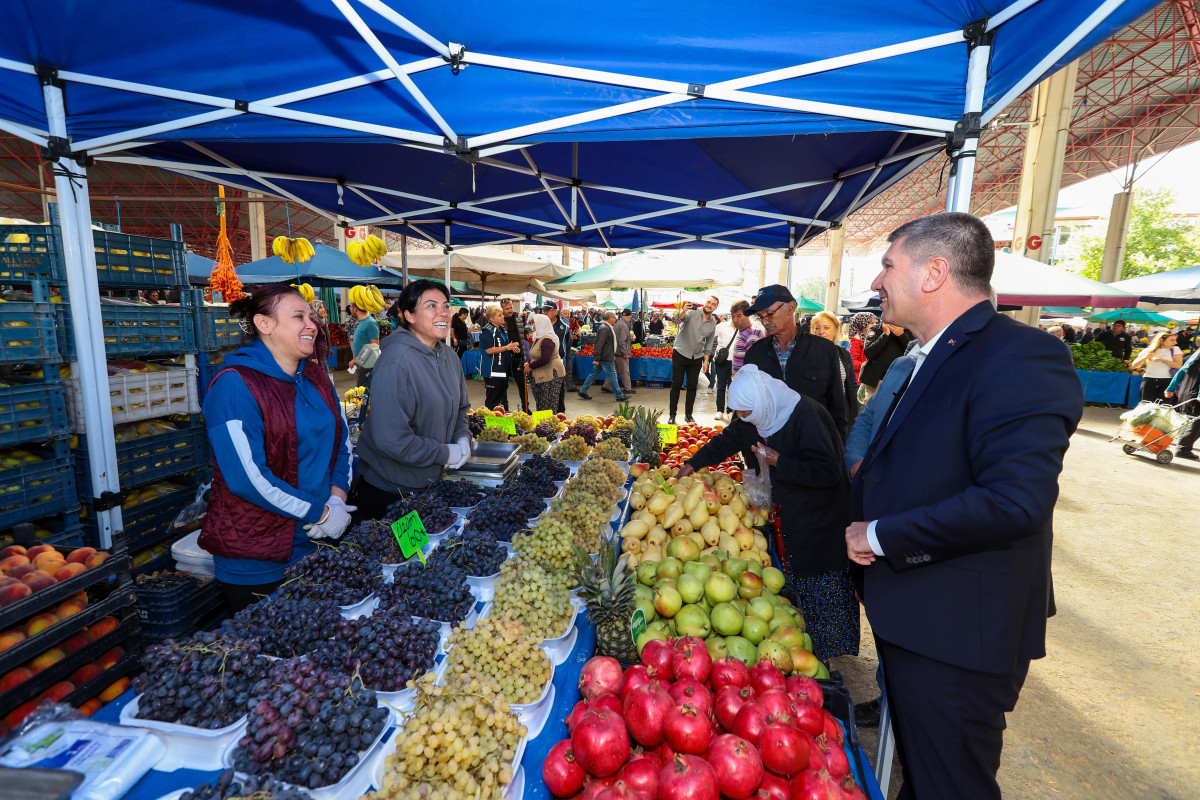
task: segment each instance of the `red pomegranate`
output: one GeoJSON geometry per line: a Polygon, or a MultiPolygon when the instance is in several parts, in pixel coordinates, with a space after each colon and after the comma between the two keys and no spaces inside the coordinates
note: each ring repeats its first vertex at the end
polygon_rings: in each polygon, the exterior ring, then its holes
{"type": "Polygon", "coordinates": [[[645,666],[639,664],[633,666],[626,670],[623,676],[619,694],[623,702],[632,689],[649,684],[653,679],[648,670],[645,666]]]}
{"type": "Polygon", "coordinates": [[[711,717],[713,712],[713,695],[703,683],[690,679],[679,679],[671,685],[668,692],[677,705],[689,703],[695,706],[700,713],[706,717],[711,717]]]}
{"type": "Polygon", "coordinates": [[[782,672],[769,661],[760,661],[749,669],[751,685],[760,695],[772,689],[786,689],[786,681],[782,672]]]}
{"type": "Polygon", "coordinates": [[[772,716],[781,721],[785,718],[789,724],[796,715],[796,703],[786,691],[776,689],[759,694],[758,702],[766,708],[772,716]]]}
{"type": "Polygon", "coordinates": [[[749,669],[743,661],[730,657],[723,657],[713,662],[710,678],[712,686],[715,691],[728,686],[742,687],[750,685],[750,676],[749,669]]]}
{"type": "Polygon", "coordinates": [[[823,709],[808,703],[798,703],[794,705],[795,713],[793,717],[793,724],[798,728],[813,736],[819,735],[824,731],[825,723],[823,709]]]}
{"type": "Polygon", "coordinates": [[[786,779],[768,771],[764,770],[761,783],[759,790],[760,795],[766,794],[764,800],[789,800],[789,783],[786,779]]]}
{"type": "Polygon", "coordinates": [[[595,800],[653,800],[629,786],[624,782],[619,779],[612,786],[605,789],[595,796],[595,800]]]}
{"type": "Polygon", "coordinates": [[[824,699],[823,691],[817,681],[811,677],[799,674],[788,676],[786,680],[786,689],[798,702],[808,700],[819,707],[823,705],[824,699]]]}
{"type": "Polygon", "coordinates": [[[768,723],[769,712],[762,706],[755,702],[744,704],[735,717],[731,732],[746,740],[757,747],[761,733],[768,723]]]}
{"type": "Polygon", "coordinates": [[[586,701],[588,708],[604,708],[614,713],[619,715],[623,713],[623,702],[619,695],[612,693],[606,693],[601,695],[595,696],[586,701]]]}
{"type": "Polygon", "coordinates": [[[668,711],[664,721],[664,734],[667,741],[677,753],[700,755],[707,751],[712,738],[712,728],[709,718],[698,711],[696,707],[690,704],[673,707],[668,711]]]}
{"type": "Polygon", "coordinates": [[[559,742],[551,748],[543,765],[543,781],[549,792],[557,797],[569,797],[581,791],[586,775],[585,771],[576,762],[570,739],[559,742]]]}
{"type": "Polygon", "coordinates": [[[845,735],[844,730],[841,725],[833,715],[827,710],[823,710],[823,716],[824,722],[822,734],[827,741],[834,742],[839,746],[844,745],[845,739],[845,735]]]}
{"type": "Polygon", "coordinates": [[[633,739],[645,747],[653,747],[659,745],[664,739],[663,727],[667,713],[674,707],[674,701],[656,682],[633,690],[625,700],[623,708],[623,717],[629,732],[633,739]]]}
{"type": "Polygon", "coordinates": [[[722,795],[733,800],[743,800],[750,797],[760,786],[764,770],[760,755],[755,747],[745,740],[732,734],[725,734],[718,737],[712,744],[706,759],[714,769],[722,795]]]}
{"type": "Polygon", "coordinates": [[[706,761],[696,755],[676,754],[673,759],[662,767],[659,777],[659,796],[673,800],[719,800],[719,788],[714,770],[706,761]]]}
{"type": "Polygon", "coordinates": [[[619,661],[615,658],[604,656],[593,656],[583,666],[578,684],[581,697],[585,700],[604,694],[610,693],[615,694],[619,693],[622,681],[622,670],[619,661]]]}
{"type": "Polygon", "coordinates": [[[788,725],[775,723],[767,725],[762,731],[759,741],[759,749],[764,765],[773,772],[786,777],[790,777],[800,772],[808,765],[810,746],[809,741],[802,732],[788,725]]]}
{"type": "Polygon", "coordinates": [[[572,747],[577,763],[591,775],[602,778],[615,775],[629,758],[630,743],[625,724],[621,717],[605,709],[589,709],[578,721],[571,735],[572,747]]]}
{"type": "Polygon", "coordinates": [[[580,800],[594,800],[603,792],[615,784],[618,778],[615,775],[604,778],[589,777],[585,782],[583,791],[580,796],[580,800]]]}
{"type": "Polygon", "coordinates": [[[840,800],[841,793],[839,787],[824,770],[817,771],[810,769],[802,772],[792,779],[789,785],[789,800],[840,800]]]}
{"type": "Polygon", "coordinates": [[[618,779],[651,800],[657,797],[658,778],[661,765],[657,757],[647,753],[643,753],[636,756],[622,768],[618,775],[618,779]]]}
{"type": "Polygon", "coordinates": [[[844,749],[835,743],[822,738],[814,739],[815,746],[820,749],[825,759],[826,769],[834,780],[839,780],[850,773],[850,765],[844,749]]]}
{"type": "Polygon", "coordinates": [[[707,682],[711,673],[712,659],[703,641],[694,637],[685,637],[676,643],[672,664],[672,671],[675,680],[690,679],[703,684],[707,682]]]}
{"type": "Polygon", "coordinates": [[[673,680],[672,662],[675,652],[671,644],[663,640],[651,640],[644,645],[641,654],[641,662],[649,670],[650,676],[663,681],[669,681],[673,680]]]}
{"type": "Polygon", "coordinates": [[[753,689],[747,686],[743,687],[726,686],[718,690],[714,702],[714,712],[719,723],[727,731],[733,732],[734,719],[741,708],[748,702],[756,701],[756,694],[753,689]]]}

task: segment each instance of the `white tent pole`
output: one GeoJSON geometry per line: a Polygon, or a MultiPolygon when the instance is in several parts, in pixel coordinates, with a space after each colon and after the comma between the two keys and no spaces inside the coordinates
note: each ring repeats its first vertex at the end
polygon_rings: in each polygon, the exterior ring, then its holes
{"type": "Polygon", "coordinates": [[[379,0],[357,0],[363,5],[371,9],[444,57],[449,58],[453,55],[447,45],[440,42],[424,30],[379,0]]]}
{"type": "MultiPolygon", "coordinates": [[[[964,131],[966,137],[961,148],[950,156],[954,159],[953,174],[948,185],[946,211],[969,212],[979,136],[977,131],[964,131]]],[[[986,86],[991,48],[990,39],[972,48],[969,56],[965,110],[965,116],[977,115],[982,109],[986,86]]]]}
{"type": "Polygon", "coordinates": [[[334,222],[339,222],[338,217],[310,203],[287,191],[260,175],[255,174],[249,170],[241,168],[231,161],[194,142],[189,141],[184,143],[195,150],[232,169],[236,170],[245,177],[255,180],[273,191],[280,196],[285,197],[334,222]]]}
{"type": "MultiPolygon", "coordinates": [[[[120,491],[102,321],[86,174],[86,170],[67,157],[60,157],[54,163],[55,188],[59,205],[62,240],[70,305],[69,309],[77,361],[71,365],[72,374],[78,381],[84,420],[88,436],[88,470],[95,497],[87,499],[93,502],[102,495],[120,491]]],[[[67,141],[66,115],[62,88],[52,82],[42,88],[51,136],[67,141]]],[[[122,527],[120,506],[96,513],[100,547],[107,549],[112,546],[112,532],[122,527]]]]}
{"type": "Polygon", "coordinates": [[[1001,25],[1039,2],[1041,0],[1019,0],[988,19],[987,31],[994,30],[1001,25]]]}
{"type": "Polygon", "coordinates": [[[46,137],[41,133],[25,126],[15,123],[0,119],[0,131],[13,135],[31,142],[41,147],[45,147],[48,143],[46,137]]]}

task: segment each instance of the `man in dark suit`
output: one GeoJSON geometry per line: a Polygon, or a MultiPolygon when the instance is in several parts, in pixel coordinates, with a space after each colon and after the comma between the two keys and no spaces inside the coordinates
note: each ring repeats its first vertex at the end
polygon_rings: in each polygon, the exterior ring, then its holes
{"type": "Polygon", "coordinates": [[[1063,457],[1082,412],[1082,393],[1068,351],[1052,336],[997,313],[988,300],[995,248],[988,229],[971,214],[943,213],[915,220],[894,231],[873,288],[881,294],[883,321],[909,329],[921,344],[907,384],[894,397],[852,480],[852,522],[846,533],[848,556],[864,567],[863,601],[877,641],[905,779],[900,798],[999,799],[997,776],[1006,713],[1014,708],[1031,660],[1045,656],[1046,618],[1054,613],[1051,577],[1052,521],[1063,457]]]}
{"type": "Polygon", "coordinates": [[[844,444],[848,431],[846,400],[838,346],[828,340],[800,330],[795,320],[796,300],[785,286],[777,284],[762,288],[744,314],[757,316],[767,335],[752,345],[746,352],[744,364],[753,364],[774,378],[782,380],[792,389],[821,403],[830,412],[844,444]]]}

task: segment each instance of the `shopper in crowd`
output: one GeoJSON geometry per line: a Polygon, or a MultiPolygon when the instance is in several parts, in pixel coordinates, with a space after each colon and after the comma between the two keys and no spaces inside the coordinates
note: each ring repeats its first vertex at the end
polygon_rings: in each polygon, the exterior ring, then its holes
{"type": "Polygon", "coordinates": [[[643,312],[639,312],[632,322],[631,331],[634,337],[634,343],[640,345],[644,345],[646,333],[646,325],[643,312]]]}
{"type": "Polygon", "coordinates": [[[753,344],[765,336],[763,328],[754,316],[748,313],[750,302],[741,299],[731,306],[731,323],[739,331],[731,352],[732,375],[736,376],[744,364],[746,353],[753,344]]]}
{"type": "Polygon", "coordinates": [[[1077,339],[1076,331],[1072,325],[1065,323],[1061,326],[1064,334],[1063,339],[1066,343],[1071,344],[1076,343],[1077,339]]]}
{"type": "Polygon", "coordinates": [[[1159,333],[1130,365],[1135,369],[1145,364],[1145,370],[1140,389],[1140,399],[1144,402],[1156,402],[1163,399],[1165,391],[1172,378],[1172,371],[1181,368],[1183,363],[1182,351],[1176,344],[1178,338],[1175,334],[1164,331],[1159,333]]]}
{"type": "Polygon", "coordinates": [[[831,417],[821,404],[799,394],[753,365],[746,365],[732,381],[728,401],[737,418],[689,459],[677,474],[682,477],[741,451],[749,468],[769,471],[773,501],[779,504],[785,548],[785,566],[793,578],[815,654],[820,659],[859,653],[859,611],[849,573],[843,535],[848,517],[849,483],[842,465],[842,440],[831,417]]]}
{"type": "Polygon", "coordinates": [[[881,323],[876,335],[867,342],[864,349],[867,360],[860,371],[859,378],[867,399],[876,393],[880,380],[888,371],[892,363],[906,351],[913,339],[910,333],[897,326],[881,323]]]}
{"type": "MultiPolygon", "coordinates": [[[[351,302],[348,307],[351,317],[356,321],[352,336],[352,354],[356,362],[364,354],[364,350],[370,345],[379,346],[380,340],[380,330],[378,321],[371,315],[351,302]]],[[[363,387],[368,386],[372,369],[365,369],[357,366],[356,386],[363,387]]]]}
{"type": "Polygon", "coordinates": [[[1103,343],[1113,356],[1123,361],[1129,361],[1132,355],[1133,338],[1125,329],[1125,322],[1118,320],[1112,324],[1111,330],[1105,329],[1097,333],[1095,340],[1103,343]]]}
{"type": "Polygon", "coordinates": [[[1176,457],[1191,460],[1200,460],[1194,451],[1195,442],[1200,438],[1200,402],[1197,398],[1200,387],[1200,349],[1196,349],[1176,373],[1164,393],[1165,399],[1174,404],[1183,404],[1179,410],[1193,418],[1178,435],[1176,457]]]}
{"type": "Polygon", "coordinates": [[[859,312],[852,317],[848,327],[849,351],[853,368],[853,375],[857,385],[863,364],[866,362],[865,346],[868,334],[878,322],[876,316],[869,312],[859,312]]]}
{"type": "Polygon", "coordinates": [[[732,357],[733,349],[738,332],[730,318],[723,319],[717,324],[714,335],[715,339],[715,348],[711,368],[716,380],[716,418],[720,421],[729,421],[726,400],[727,391],[732,379],[733,369],[732,357]]]}
{"type": "Polygon", "coordinates": [[[462,355],[473,348],[473,343],[467,321],[470,313],[466,307],[461,307],[452,318],[452,344],[461,360],[462,355]]]}
{"type": "Polygon", "coordinates": [[[660,336],[663,334],[665,327],[664,321],[662,315],[658,312],[654,312],[651,317],[648,327],[648,331],[650,335],[660,336]]]}
{"type": "MultiPolygon", "coordinates": [[[[810,326],[811,333],[817,337],[827,339],[837,347],[844,393],[847,424],[852,425],[859,410],[857,395],[858,385],[851,352],[838,344],[840,324],[836,316],[826,311],[820,311],[813,316],[810,326]]],[[[851,338],[851,345],[857,340],[861,346],[861,339],[851,338]]],[[[873,319],[873,315],[866,314],[873,319]]]]}
{"type": "MultiPolygon", "coordinates": [[[[631,310],[625,309],[618,317],[613,327],[616,345],[615,363],[622,394],[628,396],[636,393],[632,388],[630,377],[630,359],[632,352],[632,335],[630,325],[632,314],[631,310]]],[[[606,392],[610,391],[607,386],[601,385],[601,391],[606,392]]]]}
{"type": "Polygon", "coordinates": [[[559,344],[558,348],[559,356],[563,363],[565,372],[560,386],[559,397],[554,409],[556,413],[565,413],[565,391],[573,384],[572,359],[572,345],[573,333],[570,324],[560,314],[558,307],[552,302],[546,302],[543,307],[543,312],[551,322],[555,334],[558,338],[559,344]]]}
{"type": "Polygon", "coordinates": [[[1061,326],[1055,325],[1046,329],[1048,333],[1061,341],[1065,340],[1065,334],[1064,330],[1061,326]]]}
{"type": "Polygon", "coordinates": [[[501,307],[495,305],[485,308],[486,325],[481,329],[479,347],[481,354],[480,374],[485,386],[485,397],[484,406],[489,409],[501,407],[507,412],[509,408],[508,396],[510,365],[515,353],[520,352],[520,342],[510,340],[501,307]]]}
{"type": "Polygon", "coordinates": [[[676,420],[680,391],[686,379],[685,422],[694,423],[693,410],[701,371],[711,358],[715,347],[715,335],[716,321],[713,317],[719,302],[718,297],[710,296],[702,307],[681,311],[675,318],[680,327],[675,339],[672,355],[672,384],[669,397],[669,424],[676,424],[676,420]]]}
{"type": "Polygon", "coordinates": [[[602,322],[598,324],[593,354],[593,367],[577,395],[584,400],[592,399],[587,393],[592,384],[602,373],[615,394],[618,403],[626,398],[621,392],[615,364],[615,336],[614,325],[617,316],[609,311],[602,322]]]}
{"type": "Polygon", "coordinates": [[[400,492],[421,488],[440,477],[443,467],[457,468],[468,461],[473,443],[466,420],[471,405],[460,361],[445,342],[451,318],[449,293],[443,283],[422,279],[410,282],[400,296],[401,327],[384,339],[372,383],[372,408],[358,440],[359,476],[355,486],[356,519],[378,519],[399,497],[400,492]]]}
{"type": "Polygon", "coordinates": [[[560,342],[550,318],[544,314],[534,314],[530,317],[533,327],[533,341],[530,347],[529,362],[524,366],[538,410],[555,410],[559,405],[562,395],[566,370],[560,354],[560,342]]]}
{"type": "MultiPolygon", "coordinates": [[[[517,404],[522,411],[529,413],[528,393],[524,369],[525,359],[521,356],[522,350],[514,351],[514,356],[509,363],[509,376],[515,380],[519,403],[517,404]]],[[[512,301],[504,298],[501,303],[508,341],[518,343],[523,341],[524,322],[521,316],[516,313],[512,301]]]]}
{"type": "Polygon", "coordinates": [[[772,377],[782,380],[793,390],[822,404],[831,415],[843,441],[848,431],[844,385],[841,376],[841,359],[838,346],[825,339],[800,331],[795,320],[796,299],[785,286],[777,284],[765,287],[758,293],[747,311],[756,315],[766,334],[764,338],[750,347],[746,354],[745,365],[753,364],[772,377]]]}
{"type": "Polygon", "coordinates": [[[1195,332],[1193,328],[1189,326],[1178,333],[1177,344],[1185,353],[1193,349],[1194,343],[1194,336],[1195,332]]]}
{"type": "Polygon", "coordinates": [[[1032,659],[1045,656],[1046,618],[1054,612],[1050,570],[1053,514],[1064,454],[1082,413],[1082,390],[1068,351],[1052,338],[996,312],[988,297],[996,252],[990,231],[977,217],[951,211],[917,219],[892,232],[880,274],[871,287],[880,293],[884,322],[909,328],[920,343],[912,373],[889,407],[852,481],[851,525],[846,529],[847,556],[863,567],[862,597],[881,659],[907,797],[1000,798],[997,781],[1006,713],[1014,708],[1032,659]]]}
{"type": "Polygon", "coordinates": [[[199,544],[213,554],[216,581],[235,612],[276,590],[287,567],[315,550],[314,539],[340,536],[349,524],[352,507],[345,504],[351,480],[351,453],[347,425],[332,384],[322,366],[328,351],[323,332],[299,291],[284,284],[270,284],[230,304],[230,314],[240,320],[247,342],[234,353],[226,356],[223,368],[211,382],[202,409],[214,458],[212,487],[199,544]]]}

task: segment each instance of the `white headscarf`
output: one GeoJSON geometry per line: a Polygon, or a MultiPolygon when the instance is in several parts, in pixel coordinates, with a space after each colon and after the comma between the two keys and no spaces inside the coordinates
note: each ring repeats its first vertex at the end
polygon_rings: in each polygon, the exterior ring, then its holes
{"type": "Polygon", "coordinates": [[[727,406],[736,411],[750,411],[745,421],[755,426],[762,437],[769,437],[786,424],[801,396],[783,382],[764,373],[755,364],[744,365],[734,378],[730,386],[727,406]]]}
{"type": "Polygon", "coordinates": [[[530,318],[534,328],[534,340],[535,342],[544,337],[548,338],[552,340],[556,349],[559,347],[559,339],[554,331],[553,325],[546,314],[533,314],[530,318]]]}

